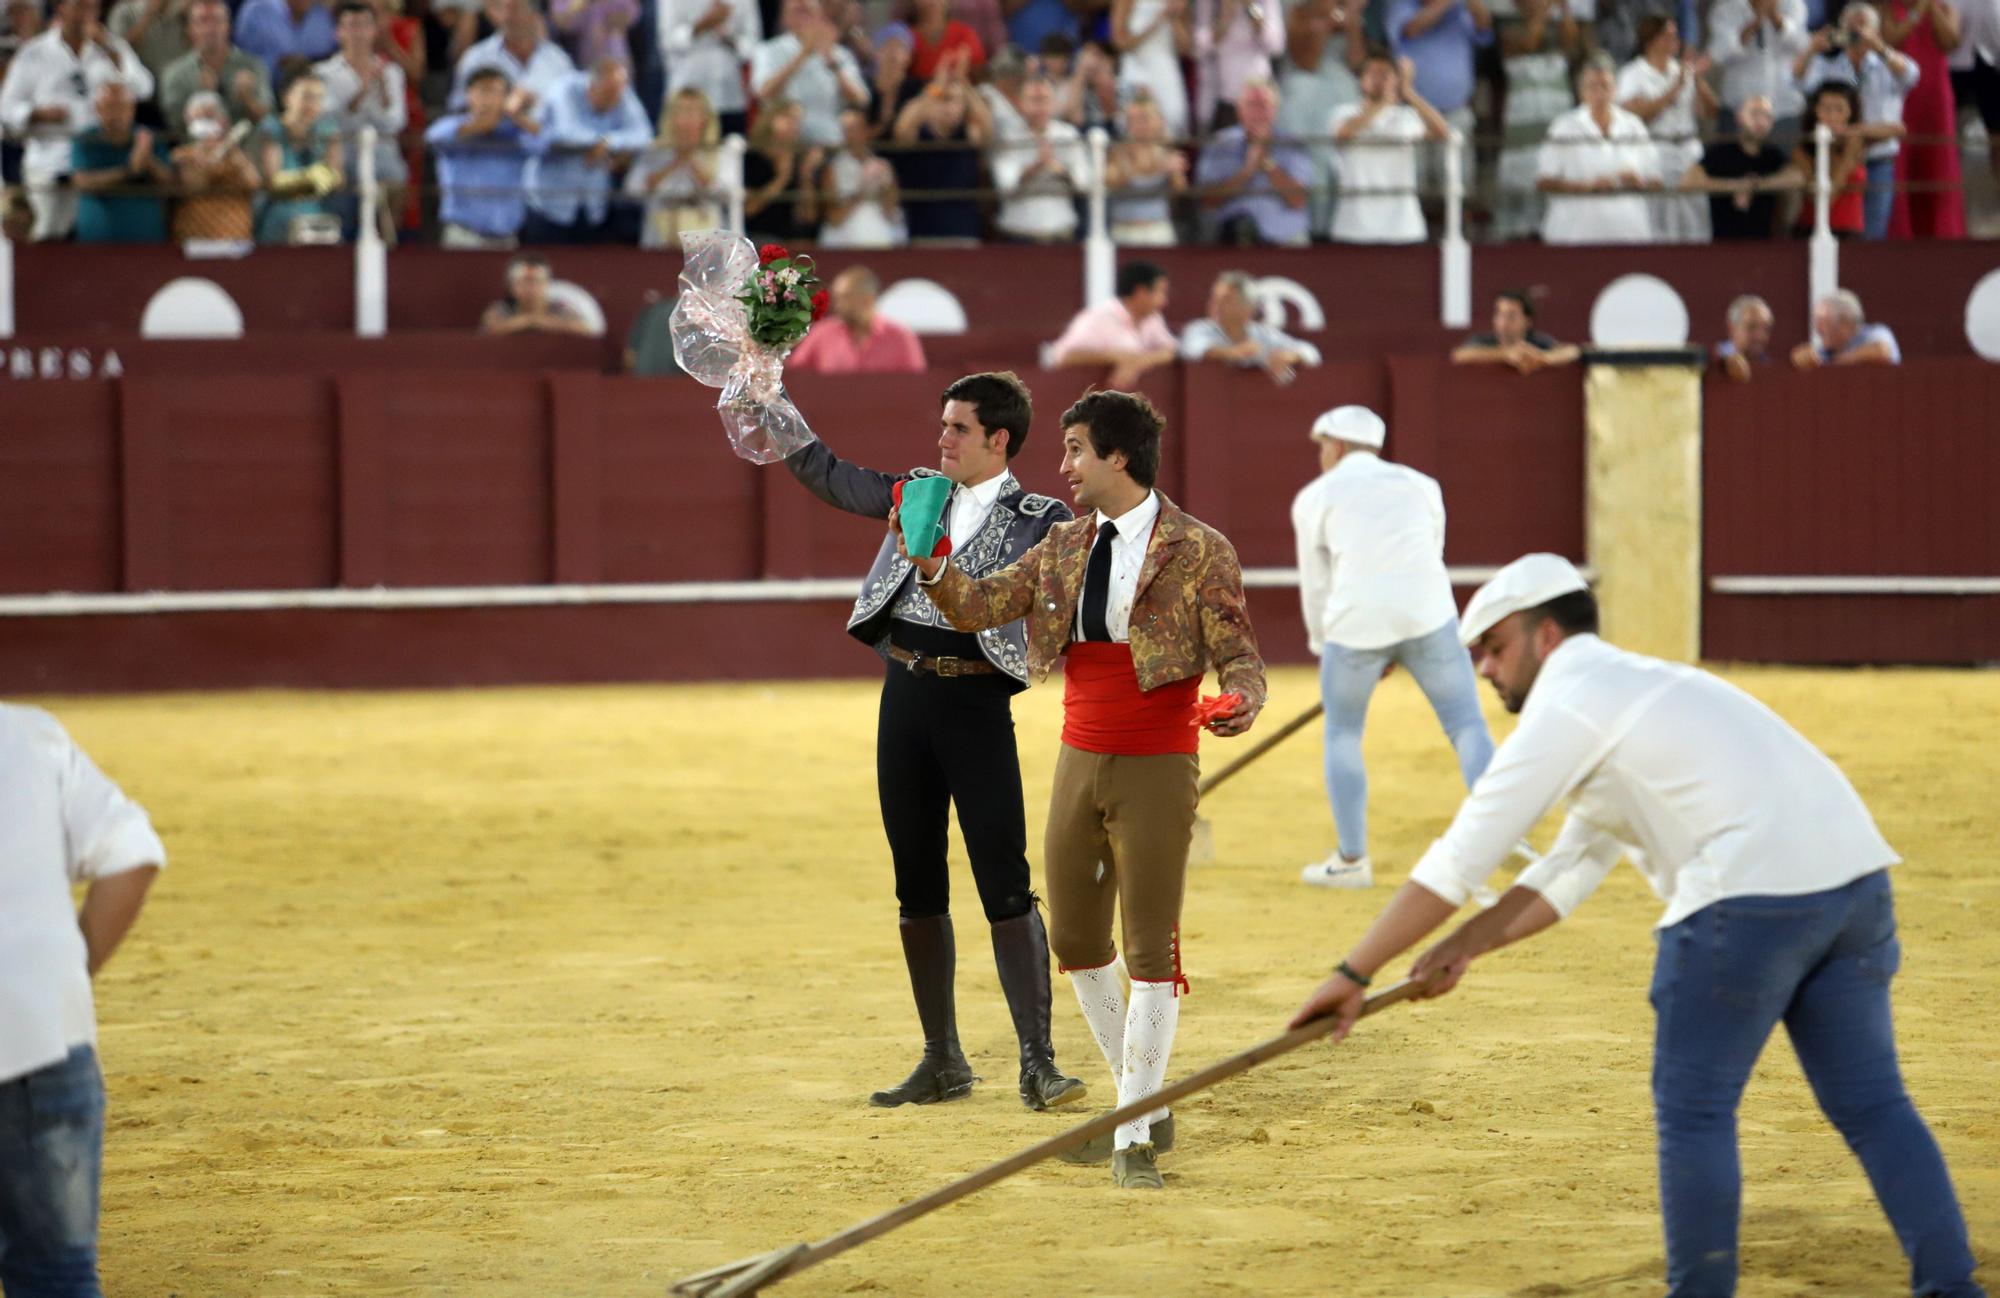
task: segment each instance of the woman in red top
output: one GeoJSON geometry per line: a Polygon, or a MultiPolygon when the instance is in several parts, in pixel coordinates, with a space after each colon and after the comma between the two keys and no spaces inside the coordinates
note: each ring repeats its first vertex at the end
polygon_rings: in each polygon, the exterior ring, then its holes
{"type": "Polygon", "coordinates": [[[1916,63],[1920,80],[1905,98],[1903,120],[1909,136],[1896,158],[1895,176],[1897,191],[1888,232],[1890,238],[1963,238],[1966,232],[1954,95],[1947,58],[1960,41],[1959,15],[1948,0],[1889,0],[1884,17],[1884,38],[1916,63]]]}
{"type": "Polygon", "coordinates": [[[945,55],[955,55],[961,62],[961,70],[967,72],[984,67],[988,55],[978,34],[967,24],[950,18],[951,0],[915,0],[912,28],[915,37],[910,74],[924,81],[932,79],[945,55]]]}
{"type": "MultiPolygon", "coordinates": [[[[1839,238],[1858,237],[1865,228],[1864,198],[1866,187],[1865,153],[1869,140],[1855,125],[1861,117],[1859,93],[1852,84],[1829,82],[1819,85],[1807,105],[1807,121],[1828,126],[1834,134],[1829,163],[1829,178],[1837,187],[1829,201],[1829,226],[1839,238]]],[[[1793,167],[1804,177],[1804,200],[1795,227],[1798,233],[1810,234],[1815,222],[1813,189],[1816,179],[1816,146],[1810,129],[1803,134],[1793,156],[1793,167]]]]}

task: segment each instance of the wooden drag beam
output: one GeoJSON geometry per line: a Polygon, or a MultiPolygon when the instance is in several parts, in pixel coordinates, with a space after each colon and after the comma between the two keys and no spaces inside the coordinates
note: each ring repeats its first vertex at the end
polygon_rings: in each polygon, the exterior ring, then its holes
{"type": "MultiPolygon", "coordinates": [[[[1323,703],[1315,703],[1306,711],[1266,737],[1199,784],[1199,795],[1203,797],[1295,733],[1320,717],[1323,712],[1323,703]]],[[[1212,824],[1198,813],[1192,832],[1189,855],[1190,864],[1206,864],[1212,862],[1215,855],[1212,824]]]]}
{"type": "MultiPolygon", "coordinates": [[[[1221,1082],[1326,1036],[1335,1026],[1334,1018],[1322,1018],[1217,1062],[1138,1101],[1086,1121],[931,1192],[813,1244],[800,1243],[738,1261],[677,1281],[669,1291],[680,1298],[741,1298],[874,1239],[1052,1157],[1076,1148],[1124,1123],[1155,1110],[1170,1107],[1221,1082]]],[[[1406,979],[1367,998],[1362,1013],[1364,1017],[1418,995],[1423,985],[1406,979]]]]}

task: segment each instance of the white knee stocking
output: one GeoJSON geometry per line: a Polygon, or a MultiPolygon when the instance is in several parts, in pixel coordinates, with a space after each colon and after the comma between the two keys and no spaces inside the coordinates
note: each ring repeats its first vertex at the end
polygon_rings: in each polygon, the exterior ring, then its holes
{"type": "Polygon", "coordinates": [[[1073,989],[1085,1018],[1111,1070],[1114,1088],[1120,1084],[1123,1070],[1126,1015],[1125,996],[1121,978],[1121,962],[1115,961],[1096,969],[1069,970],[1073,989]]]}
{"type": "MultiPolygon", "coordinates": [[[[1178,1021],[1179,1004],[1176,982],[1134,980],[1123,1035],[1123,1066],[1119,1079],[1118,1106],[1123,1107],[1158,1092],[1163,1087],[1178,1021]]],[[[1163,1109],[1118,1126],[1114,1147],[1120,1149],[1150,1140],[1150,1123],[1165,1116],[1163,1109]]]]}

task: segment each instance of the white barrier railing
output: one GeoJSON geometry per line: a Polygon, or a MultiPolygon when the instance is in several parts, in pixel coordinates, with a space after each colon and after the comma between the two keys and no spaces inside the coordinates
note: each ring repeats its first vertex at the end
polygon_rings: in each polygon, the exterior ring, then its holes
{"type": "Polygon", "coordinates": [[[357,138],[359,206],[358,225],[355,246],[355,334],[360,337],[381,337],[386,335],[387,296],[388,290],[386,246],[381,234],[381,194],[376,169],[377,128],[370,125],[362,128],[357,138]]]}
{"type": "Polygon", "coordinates": [[[1083,299],[1086,309],[1111,300],[1115,293],[1116,269],[1116,249],[1108,229],[1108,198],[1106,178],[1109,140],[1107,132],[1101,127],[1092,127],[1087,136],[1090,171],[1087,196],[1088,218],[1083,250],[1083,299]]]}
{"type": "Polygon", "coordinates": [[[1814,129],[1815,163],[1813,189],[1814,225],[1809,244],[1809,299],[1806,305],[1806,319],[1810,321],[1816,303],[1839,289],[1838,245],[1830,226],[1830,206],[1833,190],[1830,163],[1833,134],[1826,125],[1820,124],[1814,129]]]}
{"type": "Polygon", "coordinates": [[[13,246],[4,231],[0,229],[0,340],[13,337],[15,328],[14,305],[13,246]]]}
{"type": "Polygon", "coordinates": [[[727,227],[741,236],[745,231],[745,203],[743,163],[747,145],[743,136],[733,133],[722,142],[720,179],[727,197],[727,227]]]}
{"type": "Polygon", "coordinates": [[[1445,152],[1444,232],[1440,243],[1441,324],[1454,329],[1471,325],[1471,247],[1465,236],[1463,220],[1464,196],[1463,163],[1466,143],[1462,133],[1453,127],[1447,137],[1445,152]]]}

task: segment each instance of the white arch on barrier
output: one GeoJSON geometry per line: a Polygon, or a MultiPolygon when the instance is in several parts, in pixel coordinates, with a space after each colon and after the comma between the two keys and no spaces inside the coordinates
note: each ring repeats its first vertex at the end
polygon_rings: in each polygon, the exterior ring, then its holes
{"type": "Polygon", "coordinates": [[[143,311],[140,326],[141,335],[150,338],[241,338],[244,333],[244,321],[241,309],[230,294],[212,280],[192,276],[172,279],[153,294],[143,311]]]}
{"type": "Polygon", "coordinates": [[[1264,276],[1253,278],[1253,288],[1260,306],[1259,314],[1265,324],[1289,331],[1294,328],[1300,331],[1319,331],[1325,328],[1325,316],[1317,297],[1308,289],[1296,281],[1280,276],[1264,276]],[[1288,308],[1297,313],[1297,326],[1290,325],[1288,308]]]}
{"type": "Polygon", "coordinates": [[[2000,268],[1983,276],[1973,288],[1966,302],[1964,324],[1967,340],[1976,354],[1989,361],[2000,361],[2000,268]]]}
{"type": "Polygon", "coordinates": [[[1655,276],[1636,273],[1620,276],[1605,286],[1596,299],[1590,315],[1590,337],[1593,344],[1603,347],[1636,346],[1683,346],[1690,337],[1690,320],[1684,300],[1670,284],[1655,276]]]}
{"type": "Polygon", "coordinates": [[[551,300],[566,305],[587,323],[593,336],[602,336],[605,332],[606,324],[604,312],[597,298],[585,288],[571,281],[563,280],[552,280],[548,290],[551,300]]]}
{"type": "Polygon", "coordinates": [[[927,278],[907,278],[898,281],[883,292],[878,299],[878,310],[892,320],[919,334],[966,334],[969,328],[969,319],[960,299],[941,284],[927,278]]]}

